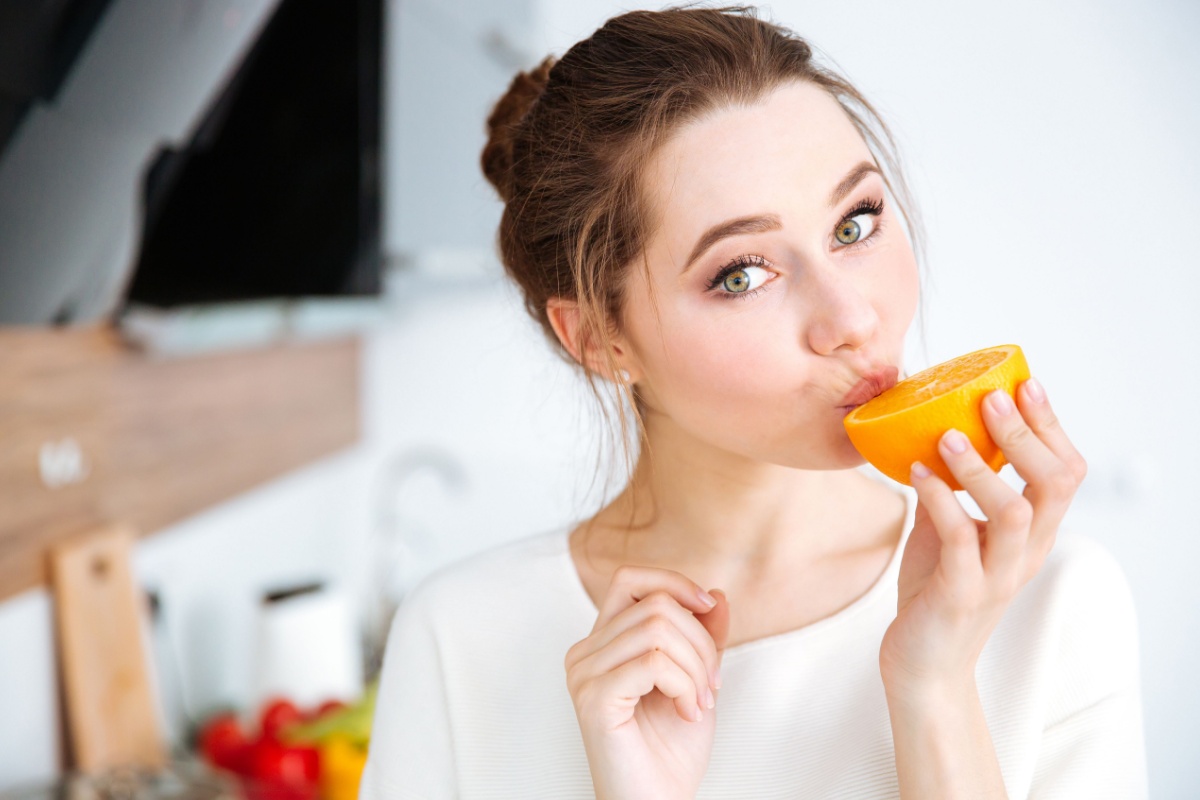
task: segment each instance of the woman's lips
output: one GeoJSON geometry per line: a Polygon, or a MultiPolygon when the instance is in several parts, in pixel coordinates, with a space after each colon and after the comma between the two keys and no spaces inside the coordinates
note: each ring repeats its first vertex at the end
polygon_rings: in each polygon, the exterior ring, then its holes
{"type": "Polygon", "coordinates": [[[861,405],[896,385],[899,372],[898,367],[888,366],[867,372],[860,381],[847,393],[839,407],[854,406],[861,405]]]}

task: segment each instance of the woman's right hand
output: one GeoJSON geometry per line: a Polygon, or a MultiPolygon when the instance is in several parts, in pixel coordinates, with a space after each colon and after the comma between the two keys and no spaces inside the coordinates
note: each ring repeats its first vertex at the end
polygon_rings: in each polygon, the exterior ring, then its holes
{"type": "Polygon", "coordinates": [[[715,700],[721,659],[728,635],[729,605],[723,593],[715,589],[711,608],[702,598],[702,588],[678,572],[648,567],[622,566],[614,574],[591,634],[570,648],[565,659],[568,686],[580,725],[597,798],[604,800],[694,798],[707,767],[715,728],[715,712],[708,709],[709,691],[715,700]]]}

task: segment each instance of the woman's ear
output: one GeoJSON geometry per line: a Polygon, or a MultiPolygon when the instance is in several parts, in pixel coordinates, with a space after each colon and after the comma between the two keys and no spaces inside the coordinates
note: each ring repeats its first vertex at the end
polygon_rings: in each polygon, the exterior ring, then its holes
{"type": "Polygon", "coordinates": [[[579,318],[579,310],[577,302],[556,297],[550,297],[547,302],[547,317],[558,339],[562,345],[576,361],[580,361],[579,349],[575,341],[577,334],[579,318]]]}
{"type": "MultiPolygon", "coordinates": [[[[547,302],[547,316],[558,339],[575,360],[594,373],[614,379],[617,377],[607,375],[611,367],[600,348],[593,341],[583,342],[580,323],[581,315],[577,301],[552,296],[547,302]]],[[[612,354],[617,363],[617,368],[632,373],[633,366],[620,339],[614,339],[610,341],[612,348],[612,354]]],[[[632,377],[625,382],[633,381],[632,377]]]]}

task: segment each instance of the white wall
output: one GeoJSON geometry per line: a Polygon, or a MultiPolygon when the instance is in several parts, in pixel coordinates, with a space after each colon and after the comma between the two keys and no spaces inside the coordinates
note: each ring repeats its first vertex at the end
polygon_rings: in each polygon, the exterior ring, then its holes
{"type": "MultiPolygon", "coordinates": [[[[1131,582],[1140,618],[1147,741],[1152,797],[1195,797],[1200,786],[1200,687],[1200,586],[1191,574],[1200,558],[1200,522],[1189,504],[1200,476],[1193,454],[1200,441],[1200,420],[1187,409],[1200,390],[1194,347],[1200,344],[1200,281],[1193,230],[1200,213],[1196,143],[1200,141],[1200,56],[1193,43],[1200,30],[1200,5],[1182,0],[1133,3],[1023,0],[1000,4],[868,1],[847,4],[779,0],[768,5],[769,17],[791,27],[827,53],[882,113],[898,135],[926,219],[930,245],[929,354],[935,362],[982,346],[1018,342],[1045,386],[1068,434],[1089,462],[1090,472],[1064,524],[1099,539],[1120,559],[1131,582]]],[[[628,5],[598,1],[568,3],[543,1],[537,53],[562,51],[628,5]]]]}
{"type": "Polygon", "coordinates": [[[388,126],[386,181],[389,193],[385,208],[385,243],[391,253],[403,253],[450,248],[491,248],[501,210],[478,165],[486,137],[486,119],[492,104],[504,90],[514,71],[528,61],[530,35],[533,27],[532,0],[455,0],[451,3],[432,0],[393,3],[388,26],[391,81],[388,90],[388,126]]]}
{"type": "MultiPolygon", "coordinates": [[[[1200,28],[1200,14],[1191,3],[1008,3],[1004,7],[867,0],[855,4],[775,3],[773,13],[831,54],[898,131],[928,224],[934,292],[929,298],[929,354],[933,361],[999,342],[1019,342],[1092,470],[1066,522],[1109,546],[1127,570],[1139,608],[1152,796],[1193,797],[1200,775],[1193,750],[1200,737],[1200,694],[1189,677],[1200,671],[1200,589],[1187,572],[1200,554],[1199,527],[1182,503],[1200,476],[1185,455],[1200,439],[1194,415],[1173,413],[1169,401],[1198,394],[1195,358],[1184,347],[1200,342],[1196,309],[1200,294],[1189,232],[1200,208],[1194,192],[1198,161],[1187,145],[1200,139],[1200,111],[1194,86],[1200,58],[1184,45],[1200,28]]],[[[192,712],[250,699],[256,593],[280,581],[320,577],[360,590],[371,543],[396,528],[407,543],[397,580],[405,586],[436,564],[482,546],[556,525],[583,512],[593,442],[582,393],[541,341],[510,290],[486,277],[459,284],[425,274],[395,285],[392,321],[368,339],[364,367],[364,440],[356,447],[161,532],[138,548],[138,578],[162,590],[192,712]],[[453,458],[467,478],[459,494],[430,469],[418,470],[400,487],[387,478],[396,461],[418,452],[453,458]]],[[[513,48],[538,56],[563,49],[621,8],[605,2],[516,4],[497,10],[485,3],[408,3],[410,49],[392,57],[389,122],[387,239],[393,250],[430,263],[498,269],[486,253],[500,208],[476,167],[487,108],[508,83],[513,48]],[[496,28],[518,44],[497,46],[496,28]]],[[[54,774],[56,724],[48,601],[40,591],[0,604],[0,788],[54,774]]]]}

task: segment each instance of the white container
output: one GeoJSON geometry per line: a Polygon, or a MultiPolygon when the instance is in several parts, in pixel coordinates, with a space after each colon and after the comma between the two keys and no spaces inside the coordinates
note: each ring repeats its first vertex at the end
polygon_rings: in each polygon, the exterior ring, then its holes
{"type": "Polygon", "coordinates": [[[327,700],[339,700],[349,703],[359,699],[363,687],[361,647],[349,599],[340,592],[317,584],[266,595],[260,607],[258,629],[256,707],[261,708],[266,701],[279,697],[289,699],[303,710],[314,707],[327,700]]]}

